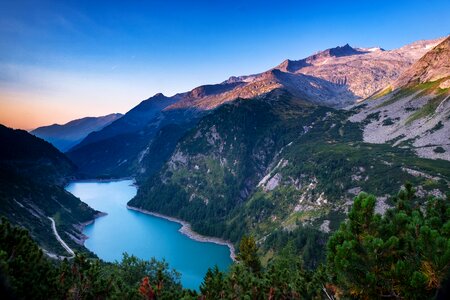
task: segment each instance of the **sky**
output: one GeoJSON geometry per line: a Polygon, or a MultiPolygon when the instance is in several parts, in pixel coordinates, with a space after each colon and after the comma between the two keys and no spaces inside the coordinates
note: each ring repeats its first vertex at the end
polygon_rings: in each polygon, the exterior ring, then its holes
{"type": "Polygon", "coordinates": [[[366,47],[379,46],[385,49],[393,49],[420,39],[432,39],[450,34],[450,1],[431,0],[427,1],[404,0],[352,1],[265,1],[168,0],[162,1],[62,1],[45,1],[0,0],[0,123],[14,128],[31,129],[39,126],[60,123],[87,116],[98,116],[116,112],[125,113],[140,102],[159,92],[169,96],[201,85],[221,82],[234,75],[245,75],[264,71],[287,59],[301,59],[317,51],[348,43],[353,46],[366,47]]]}

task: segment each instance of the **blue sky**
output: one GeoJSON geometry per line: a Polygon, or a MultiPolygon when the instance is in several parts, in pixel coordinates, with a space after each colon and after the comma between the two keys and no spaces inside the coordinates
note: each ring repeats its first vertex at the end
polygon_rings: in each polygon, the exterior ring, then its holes
{"type": "Polygon", "coordinates": [[[0,1],[0,122],[15,127],[28,128],[58,122],[66,122],[74,118],[99,115],[115,112],[125,112],[141,101],[158,92],[168,95],[189,90],[201,84],[221,82],[231,76],[260,72],[276,65],[287,58],[300,59],[320,50],[348,43],[353,46],[379,46],[389,50],[417,40],[436,38],[450,34],[450,1],[316,1],[215,1],[44,1],[0,1]]]}

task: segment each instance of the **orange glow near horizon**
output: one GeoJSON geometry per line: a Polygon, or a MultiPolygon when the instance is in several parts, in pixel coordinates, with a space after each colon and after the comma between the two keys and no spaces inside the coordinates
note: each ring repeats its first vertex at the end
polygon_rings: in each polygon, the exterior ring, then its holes
{"type": "Polygon", "coordinates": [[[106,115],[113,112],[105,111],[106,107],[104,109],[91,105],[89,108],[84,105],[83,106],[73,102],[57,101],[49,101],[45,97],[41,97],[25,92],[10,92],[0,91],[0,124],[17,129],[31,130],[41,126],[56,124],[64,124],[72,120],[90,116],[97,116],[106,115]]]}
{"type": "Polygon", "coordinates": [[[55,124],[64,124],[75,119],[108,115],[112,113],[125,113],[140,102],[153,94],[162,86],[156,80],[148,80],[144,73],[131,80],[125,76],[106,73],[87,72],[72,72],[68,70],[61,70],[24,65],[16,65],[12,64],[4,65],[0,64],[0,70],[3,68],[13,75],[12,79],[2,82],[0,77],[0,124],[10,127],[28,130],[43,126],[55,124]]]}

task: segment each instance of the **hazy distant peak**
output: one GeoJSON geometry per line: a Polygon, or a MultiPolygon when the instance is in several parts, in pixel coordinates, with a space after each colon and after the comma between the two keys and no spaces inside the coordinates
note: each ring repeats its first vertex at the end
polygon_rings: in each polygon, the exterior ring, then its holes
{"type": "Polygon", "coordinates": [[[66,127],[74,126],[85,123],[89,121],[99,120],[100,119],[106,121],[104,122],[108,122],[108,120],[113,121],[119,118],[123,115],[120,113],[113,113],[107,115],[96,117],[85,117],[78,119],[72,120],[66,123],[62,124],[54,123],[50,125],[41,126],[35,129],[29,131],[32,133],[34,133],[49,129],[58,128],[68,126],[66,127]]]}
{"type": "Polygon", "coordinates": [[[39,137],[51,143],[61,151],[66,151],[80,141],[90,133],[101,129],[124,116],[118,112],[104,116],[96,117],[86,117],[68,122],[62,125],[56,124],[40,127],[30,132],[34,135],[39,137]]]}
{"type": "Polygon", "coordinates": [[[121,113],[114,113],[103,116],[95,117],[87,117],[70,121],[60,126],[73,126],[82,124],[89,120],[91,121],[100,120],[104,123],[109,123],[123,116],[121,113]]]}

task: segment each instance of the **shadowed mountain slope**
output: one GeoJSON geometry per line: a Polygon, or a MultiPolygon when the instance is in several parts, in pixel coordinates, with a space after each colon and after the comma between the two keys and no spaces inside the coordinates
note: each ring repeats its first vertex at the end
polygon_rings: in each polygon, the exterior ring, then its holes
{"type": "Polygon", "coordinates": [[[47,217],[52,217],[55,221],[59,234],[70,246],[79,249],[86,249],[81,246],[84,236],[81,232],[80,224],[92,220],[97,212],[89,207],[71,194],[65,191],[63,186],[74,173],[76,168],[70,160],[49,143],[22,130],[13,130],[0,124],[0,140],[2,147],[0,147],[0,214],[6,217],[13,223],[26,228],[37,242],[47,251],[58,254],[67,255],[53,234],[51,222],[47,217]]]}

